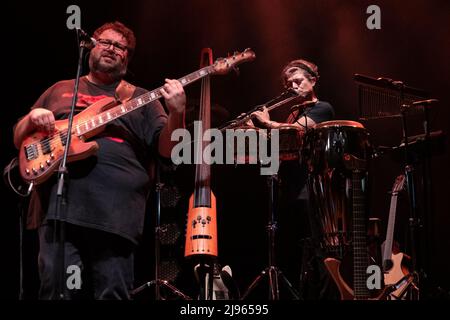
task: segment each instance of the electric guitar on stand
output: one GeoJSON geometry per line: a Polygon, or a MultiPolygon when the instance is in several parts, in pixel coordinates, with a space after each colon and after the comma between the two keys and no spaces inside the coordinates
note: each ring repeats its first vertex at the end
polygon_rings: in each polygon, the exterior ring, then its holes
{"type": "Polygon", "coordinates": [[[342,300],[380,300],[385,299],[391,287],[386,286],[380,291],[373,293],[368,289],[367,282],[368,275],[366,272],[369,265],[369,257],[367,243],[367,234],[366,227],[367,219],[366,214],[364,189],[363,189],[366,172],[366,160],[358,158],[349,154],[344,154],[343,158],[345,167],[351,173],[352,213],[352,236],[353,258],[353,289],[348,285],[342,276],[340,271],[341,261],[333,258],[326,258],[324,261],[325,266],[339,290],[342,300]]]}
{"type": "Polygon", "coordinates": [[[342,300],[368,300],[370,296],[366,281],[367,276],[366,271],[369,264],[369,260],[367,244],[366,219],[365,206],[365,199],[362,188],[363,180],[366,170],[366,161],[349,154],[344,154],[344,163],[347,170],[351,172],[352,190],[352,235],[353,257],[353,289],[347,284],[341,275],[340,270],[341,261],[333,258],[326,258],[324,261],[325,266],[336,284],[340,293],[342,300]]]}

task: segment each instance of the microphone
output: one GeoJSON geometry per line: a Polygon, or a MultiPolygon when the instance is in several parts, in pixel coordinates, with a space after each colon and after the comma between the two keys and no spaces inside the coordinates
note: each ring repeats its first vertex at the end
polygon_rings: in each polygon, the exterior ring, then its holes
{"type": "Polygon", "coordinates": [[[80,28],[76,28],[77,34],[79,38],[84,42],[82,44],[85,48],[90,49],[91,49],[96,46],[97,42],[97,40],[92,37],[88,36],[90,35],[82,29],[80,28]]]}

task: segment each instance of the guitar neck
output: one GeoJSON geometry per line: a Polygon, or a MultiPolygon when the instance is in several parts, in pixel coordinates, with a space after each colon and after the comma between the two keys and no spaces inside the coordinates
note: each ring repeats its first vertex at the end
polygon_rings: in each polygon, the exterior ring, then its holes
{"type": "MultiPolygon", "coordinates": [[[[210,179],[211,181],[210,157],[208,153],[204,154],[204,151],[207,146],[207,142],[202,139],[198,139],[196,142],[196,150],[195,161],[196,165],[194,197],[194,207],[211,207],[211,194],[210,179]]],[[[211,108],[210,97],[210,76],[202,78],[200,105],[200,125],[194,128],[195,132],[195,136],[203,137],[205,132],[207,132],[210,128],[211,108]]]]}
{"type": "MultiPolygon", "coordinates": [[[[163,87],[162,85],[161,87],[141,95],[124,103],[107,110],[93,117],[87,121],[75,125],[74,133],[80,136],[87,134],[137,109],[146,105],[151,102],[161,98],[162,96],[160,91],[163,87]]],[[[177,80],[182,84],[183,88],[184,87],[210,74],[213,69],[210,65],[187,75],[177,80]]]]}
{"type": "Polygon", "coordinates": [[[353,202],[353,250],[354,258],[353,256],[354,268],[354,298],[361,300],[369,298],[369,293],[366,281],[366,272],[368,265],[368,258],[366,238],[367,237],[366,226],[365,205],[364,196],[361,185],[363,183],[360,171],[353,171],[352,176],[352,180],[353,194],[352,198],[353,202]]]}
{"type": "Polygon", "coordinates": [[[392,192],[388,222],[386,237],[383,254],[383,262],[391,259],[392,253],[393,238],[395,226],[395,220],[396,210],[397,204],[398,192],[392,192]]]}

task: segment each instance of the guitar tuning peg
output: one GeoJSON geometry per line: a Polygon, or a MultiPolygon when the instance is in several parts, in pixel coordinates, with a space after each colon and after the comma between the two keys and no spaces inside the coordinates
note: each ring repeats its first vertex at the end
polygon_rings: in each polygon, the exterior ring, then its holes
{"type": "Polygon", "coordinates": [[[238,67],[234,66],[232,67],[235,72],[236,72],[237,76],[241,75],[240,74],[240,71],[238,67]]]}

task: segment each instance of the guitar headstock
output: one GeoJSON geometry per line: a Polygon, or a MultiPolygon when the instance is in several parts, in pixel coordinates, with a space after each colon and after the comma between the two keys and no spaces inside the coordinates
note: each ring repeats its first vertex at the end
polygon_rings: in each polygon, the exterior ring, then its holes
{"type": "Polygon", "coordinates": [[[392,193],[397,193],[401,191],[404,187],[406,178],[404,174],[397,176],[396,181],[395,181],[392,189],[392,193]]]}
{"type": "Polygon", "coordinates": [[[235,52],[233,55],[226,58],[220,58],[215,61],[215,63],[211,66],[212,68],[211,74],[220,74],[220,75],[228,73],[232,69],[237,70],[237,65],[238,65],[244,62],[251,61],[255,59],[255,53],[251,49],[247,49],[242,52],[235,52]]]}

